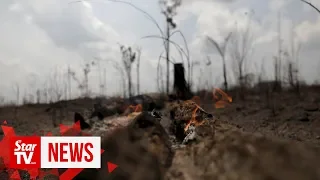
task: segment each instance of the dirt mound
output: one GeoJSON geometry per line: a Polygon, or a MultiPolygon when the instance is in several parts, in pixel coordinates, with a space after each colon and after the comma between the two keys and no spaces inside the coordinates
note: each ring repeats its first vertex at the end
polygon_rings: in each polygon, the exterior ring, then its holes
{"type": "Polygon", "coordinates": [[[111,162],[117,164],[119,167],[109,175],[106,163],[102,163],[102,167],[98,170],[86,169],[75,179],[95,179],[100,180],[104,179],[127,180],[159,180],[163,179],[166,169],[170,167],[173,157],[173,153],[169,139],[165,131],[158,121],[148,113],[142,113],[130,122],[128,126],[116,129],[113,133],[105,137],[102,143],[102,148],[106,150],[102,155],[102,162],[111,162]]]}

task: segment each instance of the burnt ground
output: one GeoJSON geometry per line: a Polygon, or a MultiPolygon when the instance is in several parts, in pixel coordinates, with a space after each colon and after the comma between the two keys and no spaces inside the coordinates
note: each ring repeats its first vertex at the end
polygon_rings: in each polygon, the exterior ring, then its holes
{"type": "MultiPolygon", "coordinates": [[[[246,101],[236,101],[232,103],[227,107],[222,109],[216,109],[211,111],[217,118],[237,124],[247,132],[262,134],[267,136],[290,140],[307,143],[313,145],[320,146],[320,91],[318,92],[310,90],[306,90],[301,95],[299,99],[295,93],[290,93],[286,92],[282,93],[274,94],[272,100],[270,100],[270,104],[266,103],[265,97],[257,95],[253,96],[248,96],[246,101]]],[[[202,105],[210,111],[210,104],[202,105]]]]}
{"type": "MultiPolygon", "coordinates": [[[[213,114],[217,119],[235,124],[247,133],[254,133],[279,140],[287,140],[316,147],[320,146],[320,93],[312,89],[305,89],[298,98],[296,94],[291,92],[274,93],[268,104],[264,95],[259,94],[255,95],[248,93],[245,101],[234,98],[232,103],[221,109],[214,108],[214,104],[211,97],[202,98],[201,105],[205,110],[213,114]]],[[[238,169],[227,176],[217,176],[220,174],[226,174],[226,172],[214,171],[215,168],[205,168],[209,163],[205,164],[204,162],[210,160],[209,156],[213,151],[207,151],[207,145],[214,139],[219,146],[228,149],[223,143],[228,141],[227,137],[225,141],[219,136],[213,137],[211,135],[204,139],[205,145],[201,144],[190,146],[176,152],[173,164],[168,173],[165,179],[210,179],[214,178],[219,179],[268,179],[261,177],[261,173],[247,175],[249,170],[244,168],[238,169]]],[[[11,107],[4,107],[0,109],[0,120],[5,120],[14,127],[17,134],[24,135],[29,135],[35,132],[41,133],[40,129],[47,131],[51,131],[58,128],[53,128],[50,111],[48,112],[49,105],[25,105],[18,108],[16,118],[14,114],[15,108],[11,107]]],[[[83,113],[89,108],[93,106],[94,101],[89,99],[82,99],[73,101],[68,103],[68,116],[63,118],[62,123],[68,124],[72,124],[73,120],[73,113],[76,111],[83,113]]],[[[306,160],[318,159],[314,157],[312,152],[299,147],[299,145],[288,145],[289,149],[296,149],[304,154],[309,154],[310,157],[301,157],[292,153],[297,159],[292,160],[296,162],[302,162],[306,160]]],[[[290,179],[317,179],[317,175],[307,177],[300,174],[296,166],[287,166],[297,173],[292,174],[295,178],[290,179]]],[[[262,161],[269,161],[260,168],[273,166],[278,167],[272,158],[259,156],[262,161]]],[[[272,151],[276,146],[268,141],[259,146],[263,147],[260,151],[272,151]]],[[[270,170],[269,174],[277,174],[277,178],[276,175],[269,177],[269,179],[278,179],[288,178],[288,175],[282,175],[277,172],[272,172],[270,170]]],[[[312,174],[313,171],[308,172],[307,169],[318,169],[320,164],[313,164],[306,169],[299,168],[306,173],[312,174]]],[[[231,147],[243,146],[247,142],[241,140],[241,143],[231,147]]],[[[264,139],[257,139],[253,138],[255,142],[264,142],[264,139]]],[[[100,130],[104,130],[105,126],[100,126],[100,130]]],[[[243,136],[238,134],[232,135],[236,137],[243,136]]],[[[225,161],[232,161],[229,156],[225,161]]],[[[241,139],[252,139],[250,136],[241,139]]],[[[249,157],[252,159],[257,157],[253,155],[249,157]]],[[[109,117],[112,118],[121,119],[121,117],[109,117]]],[[[231,140],[231,144],[238,141],[231,140]]],[[[290,154],[288,149],[285,154],[290,154]]],[[[212,158],[217,158],[215,154],[212,158]]],[[[224,166],[224,171],[228,168],[224,166]]],[[[120,122],[126,120],[117,120],[120,122]]],[[[230,93],[231,97],[234,94],[230,93]]],[[[281,157],[286,156],[282,154],[281,157]]]]}

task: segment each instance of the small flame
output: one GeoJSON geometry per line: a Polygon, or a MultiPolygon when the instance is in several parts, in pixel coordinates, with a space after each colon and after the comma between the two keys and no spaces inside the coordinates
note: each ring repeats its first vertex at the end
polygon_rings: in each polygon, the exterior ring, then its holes
{"type": "MultiPolygon", "coordinates": [[[[231,97],[226,93],[222,90],[218,88],[214,88],[213,91],[213,97],[215,101],[215,108],[223,108],[228,104],[232,102],[232,97],[231,97]]],[[[190,122],[189,120],[184,129],[185,133],[192,124],[196,126],[202,125],[205,121],[202,120],[200,121],[196,119],[196,113],[197,111],[200,107],[200,97],[198,96],[194,96],[191,100],[197,104],[196,106],[197,106],[192,113],[192,116],[190,122]]]]}
{"type": "Polygon", "coordinates": [[[129,107],[130,109],[134,109],[134,112],[142,112],[143,107],[141,106],[143,105],[139,104],[135,106],[134,105],[130,105],[129,107]]]}
{"type": "Polygon", "coordinates": [[[137,114],[140,114],[141,111],[142,113],[143,108],[141,104],[139,104],[135,106],[133,105],[131,105],[127,108],[131,109],[135,110],[127,116],[132,117],[139,115],[137,114]]]}
{"type": "Polygon", "coordinates": [[[192,116],[190,121],[188,121],[188,122],[184,129],[185,133],[187,131],[191,124],[194,124],[196,126],[202,125],[204,122],[205,121],[201,121],[199,122],[196,118],[196,113],[199,108],[200,108],[197,104],[197,106],[192,113],[192,116]]]}
{"type": "Polygon", "coordinates": [[[213,93],[213,97],[216,102],[215,105],[216,108],[223,108],[228,104],[232,102],[232,97],[231,97],[226,93],[220,89],[218,88],[214,88],[213,93]]]}

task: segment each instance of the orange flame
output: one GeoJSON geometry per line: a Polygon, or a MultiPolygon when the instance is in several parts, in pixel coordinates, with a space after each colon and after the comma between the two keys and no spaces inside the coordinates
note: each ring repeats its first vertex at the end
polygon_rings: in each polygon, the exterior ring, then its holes
{"type": "MultiPolygon", "coordinates": [[[[215,104],[214,102],[215,108],[223,108],[228,104],[232,102],[232,97],[231,97],[226,93],[222,90],[218,88],[214,88],[213,91],[213,98],[215,102],[215,104]]],[[[184,129],[185,133],[187,131],[191,124],[193,124],[196,126],[202,125],[205,121],[200,121],[196,119],[196,113],[197,111],[200,107],[200,97],[198,96],[194,96],[191,100],[195,102],[197,105],[197,106],[192,113],[192,115],[191,119],[186,125],[184,129]]]]}
{"type": "Polygon", "coordinates": [[[232,97],[231,97],[226,93],[220,89],[218,88],[214,88],[213,93],[213,97],[216,102],[215,103],[215,108],[223,108],[228,104],[232,102],[232,97]]]}
{"type": "Polygon", "coordinates": [[[195,124],[193,125],[197,126],[201,125],[205,122],[203,121],[198,121],[196,118],[196,113],[199,108],[200,108],[197,104],[197,107],[193,110],[191,120],[189,121],[188,122],[184,129],[185,133],[186,132],[191,124],[195,124]]]}
{"type": "Polygon", "coordinates": [[[128,113],[128,117],[133,117],[137,115],[141,112],[142,112],[143,108],[141,104],[139,104],[135,106],[133,105],[131,105],[127,108],[131,110],[132,109],[133,109],[133,113],[132,111],[129,115],[128,113]]]}
{"type": "Polygon", "coordinates": [[[143,105],[139,104],[135,106],[134,105],[130,105],[129,107],[130,109],[134,109],[134,112],[142,112],[143,107],[141,106],[143,105]]]}

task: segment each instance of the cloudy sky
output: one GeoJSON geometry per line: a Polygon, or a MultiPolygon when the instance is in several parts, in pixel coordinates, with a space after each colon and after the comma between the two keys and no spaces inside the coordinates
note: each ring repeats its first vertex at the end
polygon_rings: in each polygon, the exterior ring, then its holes
{"type": "MultiPolygon", "coordinates": [[[[1,0],[0,5],[1,22],[0,31],[0,93],[7,101],[15,99],[15,86],[19,84],[21,97],[25,94],[33,93],[38,89],[42,89],[53,84],[63,88],[63,82],[66,78],[62,75],[67,72],[68,65],[75,72],[78,79],[83,79],[82,69],[85,63],[91,61],[96,57],[101,58],[101,76],[103,76],[103,69],[106,68],[106,92],[110,95],[121,94],[121,76],[109,61],[122,62],[118,43],[142,48],[141,63],[141,91],[157,91],[156,71],[158,57],[163,50],[162,41],[157,39],[142,39],[142,37],[152,35],[159,35],[159,31],[154,23],[145,15],[136,9],[123,3],[117,3],[104,0],[94,0],[83,2],[72,3],[68,0],[1,0]]],[[[214,48],[205,41],[206,34],[221,42],[228,33],[246,26],[249,18],[246,12],[254,12],[250,22],[253,41],[253,48],[248,59],[248,72],[261,72],[260,67],[262,61],[267,72],[266,78],[272,78],[272,68],[273,56],[277,54],[278,20],[278,15],[281,11],[281,29],[284,48],[288,49],[292,33],[296,42],[302,45],[299,62],[301,75],[305,81],[312,83],[319,77],[320,51],[320,15],[313,9],[297,0],[184,0],[179,8],[175,21],[186,38],[190,52],[191,58],[195,61],[200,61],[200,65],[194,71],[194,80],[199,84],[207,82],[211,85],[218,85],[222,83],[221,72],[221,60],[214,48]],[[205,66],[208,56],[212,61],[211,66],[205,66]],[[203,78],[199,81],[200,73],[203,78]]],[[[165,21],[158,4],[158,0],[130,0],[131,3],[150,14],[164,30],[165,21]]],[[[94,93],[99,93],[99,72],[96,65],[89,74],[90,87],[94,93]]],[[[182,38],[177,33],[172,39],[184,48],[182,38]]],[[[177,62],[181,62],[181,58],[177,50],[173,49],[172,57],[177,62]]],[[[230,77],[232,81],[232,61],[228,59],[230,77]]],[[[75,87],[77,83],[73,82],[73,97],[79,94],[75,87]]],[[[311,0],[311,2],[320,7],[320,1],[311,0]]],[[[133,76],[135,81],[136,74],[134,69],[133,76]]]]}

